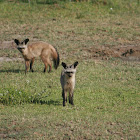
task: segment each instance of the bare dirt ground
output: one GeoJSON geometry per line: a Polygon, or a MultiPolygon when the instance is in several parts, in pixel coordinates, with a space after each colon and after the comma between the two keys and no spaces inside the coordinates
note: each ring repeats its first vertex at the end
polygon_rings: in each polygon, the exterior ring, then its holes
{"type": "MultiPolygon", "coordinates": [[[[85,48],[83,48],[83,51],[87,53],[85,54],[91,59],[99,59],[108,60],[110,58],[119,58],[123,60],[132,61],[140,61],[140,46],[136,45],[137,46],[131,45],[127,46],[121,46],[110,48],[101,46],[100,48],[99,46],[95,48],[96,47],[91,47],[87,49],[85,48]]],[[[14,49],[16,49],[15,43],[12,41],[3,41],[5,42],[0,42],[0,50],[9,49],[9,50],[14,49]]],[[[23,61],[23,59],[22,58],[18,58],[12,57],[14,58],[9,58],[8,56],[2,55],[0,57],[0,62],[5,61],[15,61],[20,60],[18,61],[23,61]]]]}
{"type": "Polygon", "coordinates": [[[105,60],[108,60],[110,58],[119,58],[123,60],[134,61],[140,61],[140,46],[136,46],[130,45],[128,46],[120,46],[112,48],[104,47],[97,47],[99,48],[92,47],[88,49],[85,49],[85,51],[87,51],[90,55],[91,58],[97,58],[105,60]]]}

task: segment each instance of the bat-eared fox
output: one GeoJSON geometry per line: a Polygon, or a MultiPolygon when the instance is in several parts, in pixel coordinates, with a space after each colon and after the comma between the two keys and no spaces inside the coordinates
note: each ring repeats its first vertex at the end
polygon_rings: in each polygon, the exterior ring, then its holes
{"type": "Polygon", "coordinates": [[[62,65],[64,69],[62,70],[60,80],[62,88],[63,105],[64,106],[66,105],[67,99],[67,93],[69,93],[69,103],[73,105],[74,105],[73,98],[74,94],[75,80],[76,68],[78,64],[77,60],[75,63],[71,65],[67,65],[66,63],[62,62],[62,65]]]}
{"type": "Polygon", "coordinates": [[[56,70],[59,65],[59,54],[55,48],[51,45],[44,42],[37,42],[30,44],[28,44],[29,40],[30,39],[26,39],[22,42],[18,41],[20,40],[15,39],[14,42],[16,43],[17,47],[17,48],[21,53],[22,54],[25,61],[25,75],[26,73],[29,69],[30,66],[30,69],[33,73],[33,65],[35,58],[40,56],[45,66],[44,71],[45,73],[49,64],[49,71],[48,71],[49,73],[52,69],[51,60],[52,58],[54,65],[54,67],[56,70]]]}

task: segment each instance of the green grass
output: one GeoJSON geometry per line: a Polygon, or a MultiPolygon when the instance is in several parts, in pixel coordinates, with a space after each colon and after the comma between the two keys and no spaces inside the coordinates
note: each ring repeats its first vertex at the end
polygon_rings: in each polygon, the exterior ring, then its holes
{"type": "MultiPolygon", "coordinates": [[[[130,6],[122,4],[107,5],[103,5],[87,3],[64,3],[52,5],[42,4],[31,4],[18,2],[14,3],[0,2],[0,28],[1,32],[0,37],[0,41],[10,41],[16,38],[21,39],[28,37],[31,41],[38,40],[42,40],[50,43],[55,46],[60,54],[60,60],[65,62],[72,63],[79,60],[79,65],[77,66],[76,85],[74,95],[74,107],[68,104],[63,108],[62,101],[60,81],[60,74],[63,66],[59,66],[57,70],[53,69],[51,73],[43,73],[44,66],[40,59],[36,59],[34,67],[35,73],[28,72],[25,76],[24,71],[24,61],[0,62],[0,139],[119,139],[140,139],[140,101],[140,63],[136,61],[124,61],[115,58],[111,58],[107,61],[93,59],[88,52],[92,47],[98,48],[99,46],[111,48],[138,44],[140,40],[140,36],[139,29],[140,25],[139,8],[135,6],[137,1],[133,1],[130,6]],[[113,11],[109,11],[112,6],[113,11]]],[[[9,48],[0,48],[0,57],[4,57],[17,58],[22,57],[18,50],[9,48]]]]}
{"type": "Polygon", "coordinates": [[[93,139],[97,138],[106,139],[122,139],[120,138],[129,139],[139,139],[139,114],[139,100],[140,96],[139,77],[139,69],[140,65],[139,63],[123,62],[116,60],[112,60],[107,62],[101,61],[95,63],[90,61],[86,62],[80,62],[77,68],[76,85],[74,96],[74,100],[75,106],[73,107],[67,103],[67,107],[62,107],[62,102],[60,82],[59,82],[61,67],[59,67],[57,71],[53,70],[53,72],[49,74],[44,74],[42,71],[42,66],[39,61],[35,66],[36,72],[34,73],[29,72],[25,77],[23,69],[25,68],[18,63],[14,63],[14,68],[13,64],[7,63],[3,66],[3,72],[1,72],[1,77],[3,77],[1,83],[1,94],[9,90],[9,95],[5,96],[13,96],[13,100],[7,98],[8,106],[0,104],[1,116],[1,137],[4,138],[28,139],[43,138],[55,139],[60,138],[69,139],[67,138],[76,139],[93,139]]]}

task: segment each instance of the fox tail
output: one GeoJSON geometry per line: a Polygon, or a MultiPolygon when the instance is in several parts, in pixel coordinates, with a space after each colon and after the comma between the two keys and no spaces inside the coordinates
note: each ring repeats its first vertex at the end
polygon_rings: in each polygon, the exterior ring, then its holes
{"type": "Polygon", "coordinates": [[[57,69],[59,65],[60,61],[59,53],[58,52],[56,48],[55,47],[55,52],[53,54],[53,58],[54,68],[57,69]]]}

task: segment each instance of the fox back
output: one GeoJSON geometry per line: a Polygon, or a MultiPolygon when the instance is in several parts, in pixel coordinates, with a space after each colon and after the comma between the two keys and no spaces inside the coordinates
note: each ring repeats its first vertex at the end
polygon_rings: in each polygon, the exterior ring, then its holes
{"type": "Polygon", "coordinates": [[[71,65],[67,65],[66,63],[62,62],[62,65],[64,69],[62,70],[61,75],[60,82],[61,80],[62,92],[63,102],[63,106],[65,106],[65,102],[67,101],[67,91],[69,94],[69,103],[72,104],[73,104],[73,95],[75,84],[75,80],[76,68],[78,64],[78,62],[75,62],[75,63],[71,65]]]}

